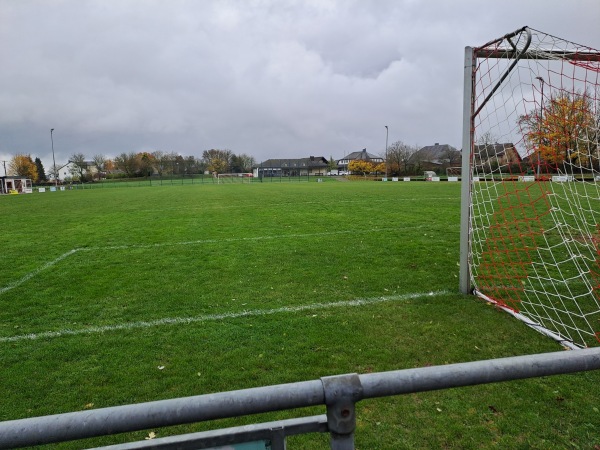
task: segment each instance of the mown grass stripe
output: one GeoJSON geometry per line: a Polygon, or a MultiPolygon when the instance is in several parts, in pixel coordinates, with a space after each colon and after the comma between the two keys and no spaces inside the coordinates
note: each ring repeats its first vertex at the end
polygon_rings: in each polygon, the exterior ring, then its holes
{"type": "Polygon", "coordinates": [[[141,321],[121,324],[89,327],[75,330],[67,329],[19,335],[0,338],[0,343],[12,343],[21,341],[58,338],[67,336],[88,335],[117,331],[127,331],[135,329],[150,328],[168,325],[181,325],[238,318],[263,316],[284,313],[293,313],[343,307],[354,307],[388,302],[414,300],[429,297],[448,295],[448,291],[415,293],[353,300],[292,306],[270,309],[249,310],[234,312],[187,317],[166,318],[150,321],[141,321]]]}
{"type": "MultiPolygon", "coordinates": [[[[376,228],[357,230],[342,230],[327,232],[295,234],[290,234],[272,235],[251,237],[231,238],[209,239],[190,241],[176,242],[166,242],[150,244],[137,244],[94,247],[84,247],[72,249],[55,259],[28,273],[18,280],[12,283],[0,288],[0,295],[5,293],[21,285],[43,271],[55,265],[66,258],[78,252],[85,251],[120,250],[169,247],[221,243],[286,239],[308,238],[315,237],[322,237],[349,234],[360,234],[380,232],[398,231],[397,227],[392,228],[376,228]]],[[[416,229],[425,227],[421,225],[413,227],[403,227],[403,230],[416,229]]]]}

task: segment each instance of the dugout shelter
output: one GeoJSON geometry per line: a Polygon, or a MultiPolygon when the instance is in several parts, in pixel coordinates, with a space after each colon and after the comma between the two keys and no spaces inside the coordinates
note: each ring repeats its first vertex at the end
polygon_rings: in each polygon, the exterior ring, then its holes
{"type": "Polygon", "coordinates": [[[0,178],[0,194],[32,193],[33,191],[32,180],[26,177],[18,176],[5,176],[0,178]]]}

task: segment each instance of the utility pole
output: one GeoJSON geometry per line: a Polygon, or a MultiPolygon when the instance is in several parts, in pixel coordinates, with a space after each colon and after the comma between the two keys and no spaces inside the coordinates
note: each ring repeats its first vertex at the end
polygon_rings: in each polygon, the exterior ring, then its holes
{"type": "Polygon", "coordinates": [[[385,156],[386,159],[385,164],[386,172],[385,175],[387,180],[388,174],[388,136],[389,130],[387,125],[385,126],[386,132],[386,137],[385,156]]]}
{"type": "Polygon", "coordinates": [[[540,82],[541,86],[541,94],[542,100],[541,100],[539,120],[538,126],[539,128],[539,138],[537,156],[537,174],[538,180],[540,176],[541,156],[540,158],[541,148],[543,143],[542,134],[542,126],[544,107],[544,90],[545,80],[539,76],[535,78],[540,82]]]}
{"type": "Polygon", "coordinates": [[[57,172],[56,167],[54,150],[53,141],[53,131],[54,131],[53,127],[50,131],[51,137],[52,150],[53,162],[53,172],[55,180],[55,186],[57,186],[58,175],[57,172]]]}

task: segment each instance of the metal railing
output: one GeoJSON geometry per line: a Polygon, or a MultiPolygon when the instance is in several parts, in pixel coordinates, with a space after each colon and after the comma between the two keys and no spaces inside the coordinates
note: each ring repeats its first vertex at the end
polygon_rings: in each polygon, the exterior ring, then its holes
{"type": "Polygon", "coordinates": [[[309,432],[329,432],[332,450],[354,450],[354,433],[356,425],[355,404],[364,399],[420,392],[600,369],[600,348],[531,355],[360,375],[352,374],[325,377],[315,380],[121,406],[9,421],[0,423],[0,448],[13,448],[53,443],[141,430],[304,407],[326,405],[326,415],[170,437],[107,447],[113,449],[166,448],[207,448],[217,445],[227,445],[259,439],[270,441],[272,450],[285,450],[285,436],[309,432]]]}

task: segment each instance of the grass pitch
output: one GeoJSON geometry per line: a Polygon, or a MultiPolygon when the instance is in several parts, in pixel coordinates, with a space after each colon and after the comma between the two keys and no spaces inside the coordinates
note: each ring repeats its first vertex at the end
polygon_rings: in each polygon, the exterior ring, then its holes
{"type": "MultiPolygon", "coordinates": [[[[459,183],[332,183],[179,185],[60,192],[0,197],[4,225],[0,241],[4,261],[0,276],[0,420],[13,419],[304,380],[348,372],[374,372],[558,350],[558,345],[474,298],[458,295],[459,183]]],[[[600,374],[595,372],[359,402],[356,438],[358,448],[591,448],[600,443],[597,396],[589,395],[600,380],[600,374]]],[[[59,448],[76,448],[142,439],[152,431],[158,436],[325,412],[316,408],[142,432],[64,444],[59,448]]],[[[329,448],[327,435],[289,438],[289,448],[329,448]]]]}

